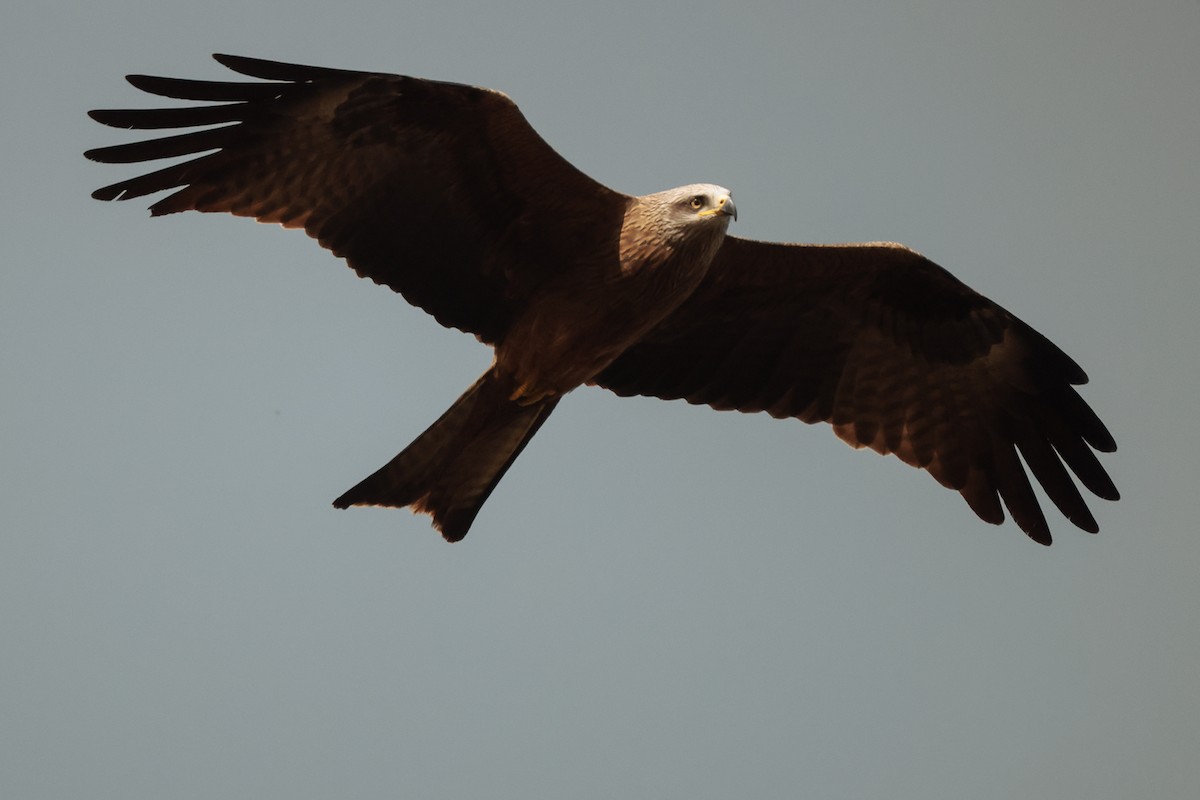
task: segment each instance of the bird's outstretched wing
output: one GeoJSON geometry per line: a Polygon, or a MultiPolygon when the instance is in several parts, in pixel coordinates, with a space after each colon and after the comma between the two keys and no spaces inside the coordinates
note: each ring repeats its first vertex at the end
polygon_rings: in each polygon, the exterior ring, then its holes
{"type": "Polygon", "coordinates": [[[832,423],[837,434],[854,447],[868,447],[929,471],[942,485],[960,492],[977,515],[992,524],[1004,521],[1001,499],[1019,526],[1034,540],[1048,545],[1051,535],[1020,458],[1064,515],[1082,529],[1094,532],[1098,526],[1064,465],[1096,496],[1116,500],[1119,493],[1091,450],[1115,451],[1114,438],[1073,387],[1088,380],[1083,370],[1049,340],[921,255],[894,244],[812,246],[765,243],[727,237],[707,278],[692,297],[593,381],[621,395],[647,395],[737,410],[832,423]]]}
{"type": "Polygon", "coordinates": [[[170,189],[178,190],[150,206],[155,215],[187,210],[230,213],[304,229],[363,276],[390,287],[446,325],[472,332],[487,343],[498,340],[530,292],[602,228],[618,228],[626,199],[584,175],[544,143],[507,96],[491,90],[393,75],[318,68],[217,54],[216,61],[259,82],[211,82],[134,75],[127,78],[135,87],[156,95],[218,104],[165,109],[92,111],[90,116],[108,126],[139,129],[202,128],[178,135],[90,150],[85,156],[100,162],[128,163],[183,156],[196,158],[96,190],[93,196],[103,200],[128,199],[170,189]]]}

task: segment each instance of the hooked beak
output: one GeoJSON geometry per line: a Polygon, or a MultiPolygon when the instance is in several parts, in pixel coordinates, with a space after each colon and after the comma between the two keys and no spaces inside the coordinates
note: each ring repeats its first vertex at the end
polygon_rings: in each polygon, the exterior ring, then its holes
{"type": "Polygon", "coordinates": [[[737,210],[735,205],[730,196],[727,196],[718,201],[719,213],[721,213],[732,217],[735,222],[737,219],[737,210]]]}
{"type": "Polygon", "coordinates": [[[717,200],[716,207],[700,212],[698,216],[707,217],[720,215],[731,216],[736,222],[737,216],[737,209],[730,196],[727,195],[717,200]]]}

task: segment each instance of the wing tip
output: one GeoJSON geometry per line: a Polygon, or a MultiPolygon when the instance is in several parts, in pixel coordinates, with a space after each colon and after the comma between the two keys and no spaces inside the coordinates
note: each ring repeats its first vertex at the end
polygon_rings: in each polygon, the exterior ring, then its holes
{"type": "Polygon", "coordinates": [[[244,56],[222,53],[212,53],[211,56],[214,61],[230,70],[243,74],[254,76],[252,72],[246,70],[253,70],[255,66],[278,65],[278,62],[244,56]]]}
{"type": "Polygon", "coordinates": [[[153,86],[164,79],[149,75],[137,73],[124,75],[126,81],[135,88],[148,93],[160,94],[147,87],[153,86]]]}
{"type": "Polygon", "coordinates": [[[275,82],[304,83],[322,79],[343,78],[371,74],[359,71],[307,65],[297,63],[220,53],[213,53],[212,58],[223,66],[239,74],[258,79],[275,82]]]}

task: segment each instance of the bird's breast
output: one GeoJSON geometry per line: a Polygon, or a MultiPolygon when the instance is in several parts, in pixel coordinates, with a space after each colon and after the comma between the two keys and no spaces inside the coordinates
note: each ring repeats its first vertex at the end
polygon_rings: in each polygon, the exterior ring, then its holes
{"type": "Polygon", "coordinates": [[[563,394],[595,377],[680,305],[693,293],[708,271],[706,261],[676,250],[658,261],[623,262],[586,274],[582,271],[565,273],[563,278],[536,294],[496,348],[497,369],[512,378],[522,400],[533,402],[548,396],[563,394]]]}

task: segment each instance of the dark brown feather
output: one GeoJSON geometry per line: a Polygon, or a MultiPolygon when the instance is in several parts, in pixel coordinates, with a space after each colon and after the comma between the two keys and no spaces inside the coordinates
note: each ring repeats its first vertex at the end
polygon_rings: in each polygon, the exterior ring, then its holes
{"type": "Polygon", "coordinates": [[[440,418],[391,461],[335,500],[333,505],[339,509],[357,505],[395,507],[412,506],[415,511],[431,514],[434,524],[448,542],[464,538],[485,501],[507,471],[558,404],[559,397],[545,400],[533,405],[522,405],[508,399],[513,387],[491,369],[471,386],[440,418]]]}
{"type": "Polygon", "coordinates": [[[990,523],[1002,522],[1001,498],[1020,527],[1038,542],[1050,543],[1048,527],[1017,452],[1061,512],[1084,531],[1098,528],[1063,462],[1091,492],[1115,500],[1118,492],[1092,452],[1116,449],[1111,435],[1071,385],[1086,382],[1084,370],[1047,339],[922,256],[898,245],[805,246],[762,243],[727,237],[707,278],[693,297],[593,381],[621,395],[641,394],[751,412],[765,410],[775,416],[833,423],[836,434],[854,447],[868,447],[929,471],[942,484],[960,492],[976,514],[990,523]]]}
{"type": "Polygon", "coordinates": [[[91,112],[94,119],[113,126],[150,129],[236,123],[170,137],[89,150],[86,156],[99,162],[126,163],[205,153],[198,158],[108,186],[93,193],[99,199],[127,199],[170,189],[178,190],[151,206],[155,215],[186,210],[226,212],[303,228],[364,276],[399,292],[443,323],[496,343],[532,292],[587,245],[604,226],[618,226],[627,198],[596,183],[565,161],[542,140],[507,97],[491,90],[392,75],[329,69],[218,55],[217,60],[236,71],[272,82],[222,82],[131,76],[128,81],[144,91],[178,99],[240,102],[195,108],[91,112]]]}

